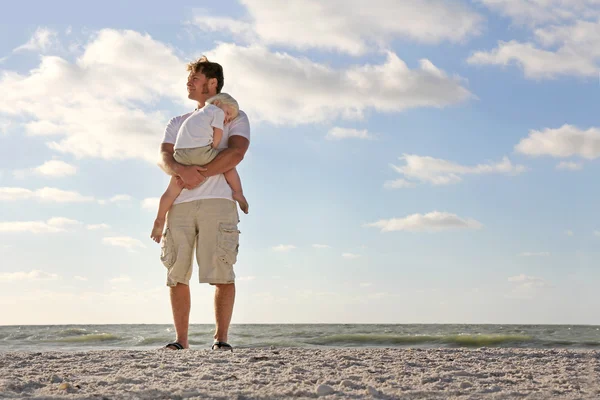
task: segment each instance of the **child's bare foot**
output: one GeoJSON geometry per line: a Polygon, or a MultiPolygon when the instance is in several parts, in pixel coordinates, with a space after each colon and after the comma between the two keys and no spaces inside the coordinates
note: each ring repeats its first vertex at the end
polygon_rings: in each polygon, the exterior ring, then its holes
{"type": "Polygon", "coordinates": [[[152,230],[151,237],[155,242],[160,243],[164,228],[165,221],[166,220],[157,218],[154,223],[153,229],[152,230]]]}
{"type": "Polygon", "coordinates": [[[233,192],[233,199],[237,201],[241,210],[246,214],[248,214],[249,205],[245,197],[242,192],[233,192]]]}

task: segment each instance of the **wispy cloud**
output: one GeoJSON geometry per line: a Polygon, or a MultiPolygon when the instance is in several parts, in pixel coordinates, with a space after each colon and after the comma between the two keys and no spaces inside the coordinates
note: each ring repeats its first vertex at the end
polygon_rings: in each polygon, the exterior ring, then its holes
{"type": "Polygon", "coordinates": [[[368,139],[366,140],[374,139],[374,136],[367,131],[366,129],[362,130],[347,128],[335,127],[330,129],[326,136],[326,139],[331,140],[337,140],[353,138],[358,139],[368,139]]]}
{"type": "Polygon", "coordinates": [[[106,237],[101,240],[104,244],[118,247],[122,247],[132,251],[138,248],[145,248],[146,246],[139,240],[131,237],[125,236],[121,236],[117,237],[106,237]]]}
{"type": "Polygon", "coordinates": [[[526,257],[545,257],[550,256],[550,253],[548,252],[522,252],[524,253],[520,253],[519,256],[526,257]]]}
{"type": "Polygon", "coordinates": [[[600,128],[590,128],[586,130],[582,130],[574,126],[566,124],[557,129],[547,128],[541,131],[535,130],[531,130],[528,137],[523,139],[516,145],[515,150],[520,153],[532,156],[543,156],[543,155],[561,158],[576,156],[591,160],[600,157],[600,128]]]}
{"type": "Polygon", "coordinates": [[[313,248],[322,249],[331,248],[331,246],[323,244],[313,244],[312,246],[313,248]]]}
{"type": "Polygon", "coordinates": [[[386,59],[379,63],[337,68],[285,53],[273,52],[266,47],[258,46],[244,47],[224,42],[208,54],[209,58],[217,59],[225,65],[233,66],[228,69],[229,90],[236,93],[236,98],[255,122],[266,121],[274,124],[298,125],[333,121],[337,119],[352,120],[363,118],[368,111],[389,112],[399,112],[420,107],[445,107],[467,101],[475,97],[463,86],[465,81],[456,76],[450,76],[427,60],[421,60],[418,67],[412,69],[394,53],[388,51],[386,59]],[[305,85],[308,76],[311,82],[324,84],[305,85]],[[271,89],[267,92],[259,89],[268,85],[271,89]],[[256,66],[250,69],[240,67],[249,64],[256,66]]]}
{"type": "Polygon", "coordinates": [[[410,40],[428,44],[434,44],[446,41],[461,42],[480,33],[483,27],[484,18],[472,9],[459,2],[448,2],[441,0],[432,0],[416,2],[400,2],[393,0],[371,0],[368,8],[359,0],[329,0],[325,2],[317,0],[290,0],[283,2],[272,0],[247,0],[243,2],[248,12],[247,17],[235,20],[230,17],[215,16],[204,12],[198,12],[193,21],[199,28],[208,31],[228,31],[242,40],[250,40],[254,43],[289,46],[300,49],[317,48],[337,51],[357,55],[389,48],[394,39],[410,40]]]}
{"type": "Polygon", "coordinates": [[[17,178],[23,178],[29,175],[38,175],[42,176],[55,178],[75,175],[77,171],[76,167],[63,161],[57,160],[50,160],[39,166],[34,168],[22,170],[17,170],[12,173],[17,178]]]}
{"type": "Polygon", "coordinates": [[[343,253],[342,256],[343,258],[350,259],[356,259],[361,257],[360,255],[351,253],[343,253]]]}
{"type": "Polygon", "coordinates": [[[110,227],[110,225],[103,223],[99,224],[90,224],[86,226],[86,229],[91,230],[100,230],[109,229],[110,227]]]}
{"type": "Polygon", "coordinates": [[[18,47],[13,50],[14,52],[31,51],[46,52],[52,48],[57,42],[57,33],[49,28],[39,27],[34,33],[28,42],[18,47]]]}
{"type": "Polygon", "coordinates": [[[434,211],[426,214],[413,214],[403,218],[394,218],[386,220],[382,220],[372,223],[366,224],[365,227],[375,227],[381,229],[381,232],[403,231],[416,232],[438,232],[448,230],[455,230],[460,229],[475,230],[480,229],[484,226],[479,222],[473,219],[464,219],[452,213],[434,211]]]}
{"type": "Polygon", "coordinates": [[[297,248],[293,245],[286,245],[282,244],[277,246],[272,247],[272,250],[278,252],[287,252],[297,248]]]}
{"type": "Polygon", "coordinates": [[[400,159],[406,164],[400,166],[394,165],[390,165],[394,170],[405,177],[395,181],[389,181],[385,183],[385,188],[409,188],[414,186],[415,182],[424,183],[428,183],[434,185],[443,185],[454,184],[462,181],[462,176],[467,175],[497,174],[516,175],[528,170],[524,165],[513,165],[510,160],[505,156],[501,162],[493,163],[480,164],[473,166],[465,166],[449,161],[426,156],[421,156],[408,154],[404,154],[400,159]]]}
{"type": "MultiPolygon", "coordinates": [[[[500,41],[495,49],[488,51],[477,51],[469,57],[468,62],[477,65],[498,65],[502,66],[515,65],[522,69],[526,78],[538,80],[543,79],[554,79],[561,76],[597,77],[600,58],[600,53],[597,49],[600,43],[600,19],[590,21],[580,19],[565,25],[552,25],[533,30],[535,41],[521,42],[517,40],[505,41],[500,41]]],[[[600,15],[598,10],[596,16],[600,15]]]]}
{"type": "Polygon", "coordinates": [[[568,170],[573,171],[580,170],[583,168],[583,164],[581,163],[572,162],[562,161],[556,167],[557,170],[568,170]]]}
{"type": "Polygon", "coordinates": [[[119,204],[130,202],[132,200],[133,200],[132,196],[124,194],[120,194],[114,196],[107,200],[98,200],[98,204],[104,205],[108,203],[112,203],[119,204]]]}
{"type": "Polygon", "coordinates": [[[160,198],[156,197],[154,198],[146,198],[142,200],[142,207],[144,210],[153,211],[157,211],[159,206],[160,198]]]}
{"type": "Polygon", "coordinates": [[[28,281],[41,281],[48,280],[53,281],[59,279],[59,275],[52,273],[45,272],[40,270],[33,270],[29,272],[12,272],[0,273],[0,282],[5,282],[28,281]]]}
{"type": "Polygon", "coordinates": [[[4,232],[4,233],[8,232],[17,233],[27,232],[36,234],[45,233],[54,233],[65,232],[72,228],[82,224],[78,221],[66,218],[58,217],[48,219],[47,221],[22,221],[0,222],[0,233],[4,232]]]}
{"type": "Polygon", "coordinates": [[[86,196],[74,191],[67,191],[55,188],[45,187],[41,189],[33,190],[15,187],[0,187],[0,201],[17,201],[31,199],[47,202],[67,203],[86,202],[94,201],[94,198],[90,196],[86,196]]]}
{"type": "Polygon", "coordinates": [[[113,278],[108,281],[112,284],[125,283],[131,282],[132,279],[129,276],[125,275],[120,275],[119,277],[113,278]]]}

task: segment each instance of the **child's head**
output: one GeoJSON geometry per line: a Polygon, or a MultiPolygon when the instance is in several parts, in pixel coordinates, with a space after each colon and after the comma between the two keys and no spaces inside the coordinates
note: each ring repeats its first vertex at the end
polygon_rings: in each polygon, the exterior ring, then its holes
{"type": "Polygon", "coordinates": [[[206,104],[212,104],[222,109],[225,113],[225,123],[229,123],[237,117],[239,112],[239,107],[237,101],[230,95],[226,93],[220,93],[206,100],[206,104]]]}

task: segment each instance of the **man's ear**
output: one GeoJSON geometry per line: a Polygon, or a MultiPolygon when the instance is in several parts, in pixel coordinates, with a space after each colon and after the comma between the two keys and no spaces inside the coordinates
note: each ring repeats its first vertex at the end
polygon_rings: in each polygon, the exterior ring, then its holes
{"type": "Polygon", "coordinates": [[[211,88],[215,88],[216,89],[218,82],[217,78],[213,78],[209,79],[209,85],[211,88]]]}

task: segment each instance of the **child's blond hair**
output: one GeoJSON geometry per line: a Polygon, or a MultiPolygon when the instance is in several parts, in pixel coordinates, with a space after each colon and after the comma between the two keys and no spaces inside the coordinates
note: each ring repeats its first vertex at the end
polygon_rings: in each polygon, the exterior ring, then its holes
{"type": "Polygon", "coordinates": [[[239,111],[239,107],[238,103],[232,96],[227,93],[219,93],[212,97],[207,100],[206,101],[207,104],[214,104],[215,102],[219,102],[219,103],[231,106],[235,111],[235,117],[237,117],[239,111]]]}

